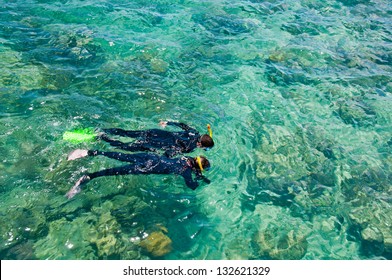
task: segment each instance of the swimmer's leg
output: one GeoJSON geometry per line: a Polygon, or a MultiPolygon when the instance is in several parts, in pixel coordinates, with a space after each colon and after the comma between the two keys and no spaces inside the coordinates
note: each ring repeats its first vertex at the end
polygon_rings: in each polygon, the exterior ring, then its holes
{"type": "Polygon", "coordinates": [[[101,155],[110,158],[125,162],[135,163],[139,161],[144,161],[146,156],[146,154],[138,153],[140,154],[128,154],[117,152],[107,152],[95,150],[88,150],[78,149],[71,152],[68,157],[68,161],[89,156],[96,156],[101,155]]]}
{"type": "Polygon", "coordinates": [[[117,160],[134,164],[140,163],[144,163],[147,161],[153,161],[158,162],[159,160],[159,156],[155,154],[143,153],[137,153],[131,154],[116,152],[108,152],[95,150],[95,151],[90,150],[88,153],[89,156],[96,156],[100,155],[117,160]]]}
{"type": "Polygon", "coordinates": [[[119,149],[126,151],[135,152],[148,151],[153,152],[157,152],[157,149],[155,148],[150,147],[147,145],[143,143],[133,143],[131,144],[126,144],[119,146],[115,146],[119,149]]]}
{"type": "Polygon", "coordinates": [[[103,170],[96,172],[87,174],[82,176],[68,192],[67,192],[66,196],[69,200],[70,199],[80,192],[81,192],[81,186],[86,183],[95,178],[105,176],[114,176],[132,174],[141,174],[142,172],[138,170],[138,167],[134,165],[127,165],[125,166],[108,169],[103,170]]]}
{"type": "Polygon", "coordinates": [[[152,152],[156,151],[156,149],[149,147],[145,143],[141,142],[133,143],[124,143],[118,140],[115,140],[108,137],[104,134],[100,136],[101,137],[99,138],[108,143],[112,146],[125,151],[137,152],[138,151],[152,151],[152,152]]]}
{"type": "Polygon", "coordinates": [[[132,138],[143,137],[145,136],[147,131],[141,130],[125,130],[117,128],[113,128],[109,129],[103,129],[104,132],[108,134],[115,135],[123,137],[128,137],[132,138]]]}
{"type": "Polygon", "coordinates": [[[89,150],[88,153],[89,156],[96,156],[101,155],[110,158],[115,159],[120,161],[133,163],[143,160],[141,154],[129,154],[117,152],[109,152],[94,150],[89,150]]]}
{"type": "Polygon", "coordinates": [[[87,174],[87,175],[90,179],[91,180],[98,177],[107,176],[114,176],[123,175],[134,174],[138,174],[142,173],[137,169],[140,168],[136,165],[130,164],[131,165],[127,165],[113,168],[106,169],[92,173],[87,174]]]}
{"type": "Polygon", "coordinates": [[[70,199],[75,196],[75,195],[81,191],[81,185],[88,182],[90,179],[91,178],[87,175],[83,175],[70,190],[66,193],[66,197],[69,199],[70,199]]]}
{"type": "Polygon", "coordinates": [[[106,134],[102,134],[99,136],[99,140],[100,139],[108,143],[112,146],[118,147],[119,146],[126,145],[126,144],[120,141],[109,138],[106,134]]]}

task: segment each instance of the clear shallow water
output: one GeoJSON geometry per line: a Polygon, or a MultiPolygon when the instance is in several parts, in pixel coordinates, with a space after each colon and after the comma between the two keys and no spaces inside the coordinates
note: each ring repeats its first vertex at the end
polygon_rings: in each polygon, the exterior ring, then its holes
{"type": "Polygon", "coordinates": [[[16,1],[0,1],[0,171],[0,253],[1,259],[372,259],[391,259],[392,245],[391,173],[392,169],[392,81],[391,76],[392,54],[392,4],[388,1],[154,1],[16,1]],[[67,153],[76,148],[112,149],[101,142],[75,146],[62,140],[63,131],[81,127],[119,127],[127,129],[157,128],[160,119],[185,122],[203,132],[209,122],[212,126],[217,146],[206,154],[214,166],[208,174],[213,183],[193,191],[187,189],[181,179],[173,176],[129,176],[93,180],[73,201],[66,201],[64,195],[82,173],[118,165],[115,161],[97,158],[66,162],[67,153]],[[154,236],[159,244],[154,244],[147,236],[154,236]]]}

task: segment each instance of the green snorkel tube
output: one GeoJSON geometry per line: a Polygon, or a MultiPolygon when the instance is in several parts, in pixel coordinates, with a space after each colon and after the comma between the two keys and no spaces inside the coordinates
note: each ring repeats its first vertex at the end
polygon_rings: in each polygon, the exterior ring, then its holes
{"type": "Polygon", "coordinates": [[[97,134],[93,128],[86,128],[84,129],[77,129],[72,131],[68,131],[64,132],[63,136],[63,140],[64,140],[73,144],[77,144],[81,143],[92,142],[96,140],[97,134]]]}

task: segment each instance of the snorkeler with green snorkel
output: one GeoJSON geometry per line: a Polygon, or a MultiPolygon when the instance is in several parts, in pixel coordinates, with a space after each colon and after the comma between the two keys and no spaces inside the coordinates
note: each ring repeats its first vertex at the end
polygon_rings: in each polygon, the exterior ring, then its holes
{"type": "Polygon", "coordinates": [[[100,135],[100,139],[119,149],[127,151],[149,151],[156,152],[162,149],[167,157],[172,157],[178,154],[189,153],[198,147],[206,150],[211,148],[214,146],[214,142],[211,136],[206,134],[201,135],[197,130],[183,123],[171,122],[161,122],[160,125],[164,127],[168,126],[175,126],[181,129],[180,131],[169,131],[160,129],[138,130],[125,130],[116,128],[112,129],[103,129],[104,134],[100,135]],[[127,137],[136,139],[135,141],[128,143],[124,143],[120,141],[109,138],[108,135],[113,135],[123,137],[127,137]]]}
{"type": "Polygon", "coordinates": [[[83,175],[67,193],[66,196],[69,199],[81,191],[81,186],[91,180],[98,177],[107,176],[149,174],[174,174],[181,175],[184,179],[187,186],[193,190],[199,186],[197,180],[202,180],[207,183],[211,181],[205,177],[202,172],[209,169],[210,165],[209,161],[205,157],[201,156],[193,158],[184,156],[177,158],[173,158],[175,154],[192,152],[196,147],[208,150],[214,146],[214,142],[212,138],[212,133],[211,126],[207,124],[208,134],[200,135],[198,131],[183,123],[169,122],[159,122],[162,127],[169,125],[180,127],[182,131],[172,132],[160,129],[140,130],[103,129],[104,133],[100,133],[90,128],[71,131],[64,133],[63,139],[75,144],[92,141],[96,139],[101,139],[107,142],[114,147],[128,151],[146,151],[155,152],[160,150],[164,150],[164,155],[160,155],[152,153],[141,153],[129,154],[117,152],[110,152],[76,149],[69,154],[68,160],[73,160],[90,156],[103,156],[129,163],[128,165],[103,170],[83,175]],[[129,143],[124,143],[117,140],[110,139],[107,135],[108,134],[124,137],[136,138],[136,141],[129,143]],[[194,180],[192,173],[196,175],[194,180]]]}
{"type": "Polygon", "coordinates": [[[178,154],[189,153],[198,148],[209,150],[214,146],[214,142],[212,138],[212,133],[211,126],[207,124],[208,134],[202,135],[195,129],[183,123],[163,121],[159,123],[162,127],[173,126],[180,128],[180,131],[169,131],[161,129],[135,130],[126,130],[118,128],[102,129],[103,133],[98,133],[89,129],[72,132],[66,132],[64,135],[64,140],[76,142],[90,141],[95,138],[100,139],[108,143],[112,146],[125,151],[135,152],[139,151],[148,152],[153,152],[164,151],[164,155],[170,158],[178,154]],[[125,143],[121,141],[110,138],[108,135],[131,138],[135,139],[134,141],[125,143]]]}

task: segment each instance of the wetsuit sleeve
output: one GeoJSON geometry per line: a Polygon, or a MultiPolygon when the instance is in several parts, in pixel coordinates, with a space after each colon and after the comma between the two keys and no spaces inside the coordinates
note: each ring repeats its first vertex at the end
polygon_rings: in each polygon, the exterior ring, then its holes
{"type": "Polygon", "coordinates": [[[187,143],[185,141],[178,139],[175,142],[176,145],[166,150],[164,154],[168,157],[171,158],[181,153],[188,153],[192,151],[193,150],[193,146],[192,148],[189,147],[189,143],[187,143]],[[188,146],[186,145],[188,144],[188,146]]]}
{"type": "Polygon", "coordinates": [[[183,123],[173,122],[167,122],[167,125],[170,125],[179,127],[184,130],[187,131],[191,131],[198,132],[193,128],[192,128],[189,126],[183,123]]]}
{"type": "Polygon", "coordinates": [[[200,185],[194,180],[193,180],[192,176],[192,172],[189,168],[189,170],[185,172],[182,176],[184,177],[185,182],[187,186],[188,187],[193,190],[194,190],[200,185]]]}
{"type": "Polygon", "coordinates": [[[165,156],[169,158],[172,158],[178,154],[182,152],[181,151],[176,149],[169,149],[171,150],[166,150],[164,153],[165,156]]]}
{"type": "Polygon", "coordinates": [[[210,180],[199,172],[196,174],[196,180],[203,180],[205,183],[210,184],[211,182],[210,180]]]}

